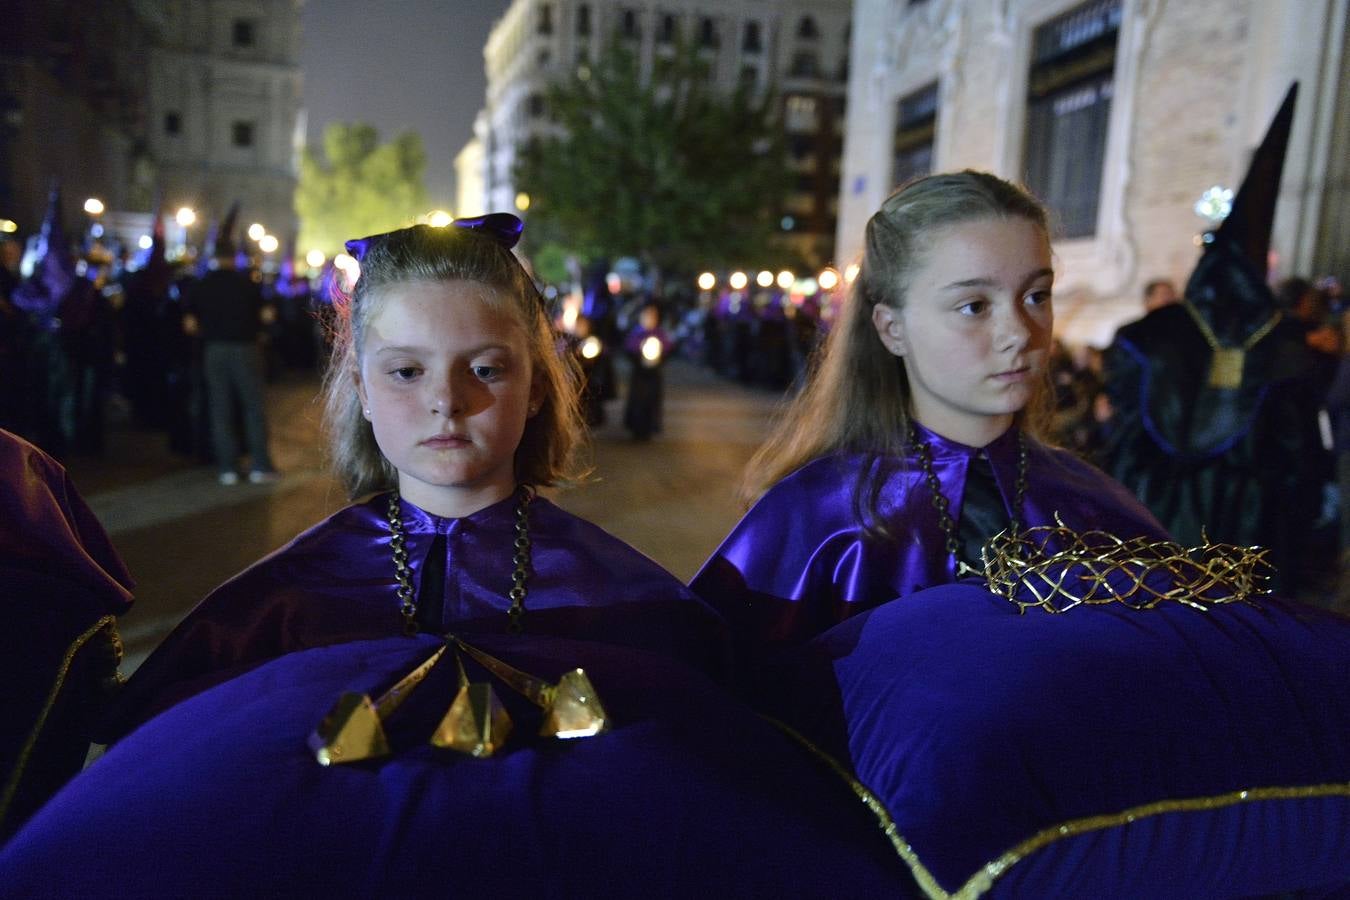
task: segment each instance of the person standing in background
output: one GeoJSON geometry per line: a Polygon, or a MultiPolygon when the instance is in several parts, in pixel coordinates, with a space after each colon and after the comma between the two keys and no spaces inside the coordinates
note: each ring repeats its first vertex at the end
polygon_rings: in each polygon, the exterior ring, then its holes
{"type": "Polygon", "coordinates": [[[275,311],[264,303],[259,286],[235,267],[234,249],[228,240],[219,240],[213,252],[214,268],[188,290],[183,326],[187,335],[201,337],[212,445],[220,484],[233,485],[239,482],[236,461],[239,445],[235,424],[235,403],[241,408],[250,461],[249,482],[256,483],[274,482],[280,477],[273,464],[268,448],[268,435],[263,393],[263,361],[259,341],[263,327],[275,320],[275,311]]]}

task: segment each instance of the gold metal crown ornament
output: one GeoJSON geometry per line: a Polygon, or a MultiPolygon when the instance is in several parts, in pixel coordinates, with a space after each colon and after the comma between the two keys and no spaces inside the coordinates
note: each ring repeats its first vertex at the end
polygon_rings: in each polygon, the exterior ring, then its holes
{"type": "Polygon", "coordinates": [[[1202,534],[1203,544],[1188,548],[1174,542],[1142,538],[1122,539],[1102,530],[1077,532],[1065,526],[1056,513],[1054,525],[1004,531],[992,538],[981,551],[988,589],[1017,605],[1021,613],[1034,606],[1051,613],[1063,613],[1077,606],[1120,603],[1135,609],[1151,609],[1165,602],[1176,602],[1204,611],[1217,604],[1246,602],[1269,593],[1268,583],[1273,571],[1264,548],[1212,543],[1202,534]]]}

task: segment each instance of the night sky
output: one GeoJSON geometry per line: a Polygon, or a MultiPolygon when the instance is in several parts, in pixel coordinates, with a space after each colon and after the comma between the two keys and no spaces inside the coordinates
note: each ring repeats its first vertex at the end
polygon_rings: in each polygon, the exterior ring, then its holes
{"type": "Polygon", "coordinates": [[[366,121],[377,128],[383,141],[407,129],[421,134],[428,158],[426,183],[431,207],[451,208],[454,198],[454,157],[472,135],[473,118],[484,103],[486,86],[482,50],[491,26],[507,9],[511,0],[305,0],[302,15],[302,61],[309,144],[319,144],[325,125],[333,121],[366,121]]]}

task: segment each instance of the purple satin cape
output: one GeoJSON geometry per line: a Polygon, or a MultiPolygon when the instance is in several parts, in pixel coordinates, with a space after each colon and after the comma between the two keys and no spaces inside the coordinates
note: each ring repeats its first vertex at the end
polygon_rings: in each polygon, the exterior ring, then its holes
{"type": "MultiPolygon", "coordinates": [[[[231,579],[207,596],[139,668],[120,696],[103,737],[113,739],[166,706],[252,666],[296,650],[403,633],[387,510],[387,493],[343,509],[231,579]]],[[[529,508],[532,571],[527,583],[525,627],[528,632],[609,642],[671,655],[719,678],[726,667],[726,632],[721,618],[659,565],[603,530],[536,496],[529,508]]],[[[443,620],[454,631],[506,632],[512,571],[515,499],[508,498],[463,518],[440,518],[402,500],[402,516],[415,595],[420,589],[425,560],[437,533],[447,536],[443,620]]]]}
{"type": "Polygon", "coordinates": [[[185,700],[128,736],[72,782],[0,851],[0,892],[6,896],[551,897],[916,897],[907,872],[875,819],[838,776],[703,675],[663,654],[535,634],[466,636],[473,644],[538,677],[554,679],[572,666],[584,666],[615,724],[611,732],[567,742],[538,736],[540,711],[497,683],[515,726],[502,750],[481,760],[429,746],[428,737],[456,694],[455,666],[447,654],[387,723],[393,757],[343,766],[321,767],[305,744],[307,736],[341,692],[381,690],[429,655],[439,641],[431,635],[359,641],[291,653],[185,700]]]}
{"type": "MultiPolygon", "coordinates": [[[[889,471],[880,493],[878,511],[896,539],[890,542],[869,538],[853,513],[853,490],[868,461],[862,455],[837,455],[817,459],[777,483],[741,520],[690,583],[694,590],[725,615],[738,638],[753,644],[804,641],[856,613],[933,586],[956,581],[954,559],[946,552],[945,539],[916,455],[880,461],[889,471]]],[[[1148,511],[1117,482],[1071,454],[1027,438],[1027,484],[1021,522],[1026,526],[1053,524],[1055,514],[1075,530],[1101,529],[1123,538],[1142,536],[1165,539],[1167,533],[1148,511]]],[[[954,521],[959,521],[969,463],[981,450],[946,439],[920,426],[919,433],[930,445],[933,464],[954,521]]],[[[1016,429],[1011,429],[984,448],[1006,508],[1011,509],[1015,500],[1019,453],[1016,429]]]]}
{"type": "MultiPolygon", "coordinates": [[[[54,576],[80,587],[79,596],[86,607],[82,612],[95,619],[104,614],[121,615],[132,603],[133,580],[103,528],[78,492],[64,468],[42,450],[9,432],[0,430],[0,563],[7,572],[22,570],[45,576],[54,576]]],[[[14,599],[38,604],[43,598],[32,596],[14,599]]]]}

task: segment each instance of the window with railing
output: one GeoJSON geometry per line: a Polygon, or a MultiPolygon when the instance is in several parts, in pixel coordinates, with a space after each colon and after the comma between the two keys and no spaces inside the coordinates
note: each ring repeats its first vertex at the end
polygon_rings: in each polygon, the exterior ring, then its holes
{"type": "Polygon", "coordinates": [[[1067,238],[1093,237],[1096,231],[1113,91],[1117,40],[1121,18],[1121,0],[1091,0],[1040,26],[1034,33],[1028,91],[1025,152],[1026,183],[1052,211],[1060,228],[1059,236],[1067,238]]]}
{"type": "Polygon", "coordinates": [[[933,171],[935,134],[939,99],[938,84],[934,82],[901,98],[898,102],[896,122],[894,133],[892,183],[897,186],[933,171]]]}

